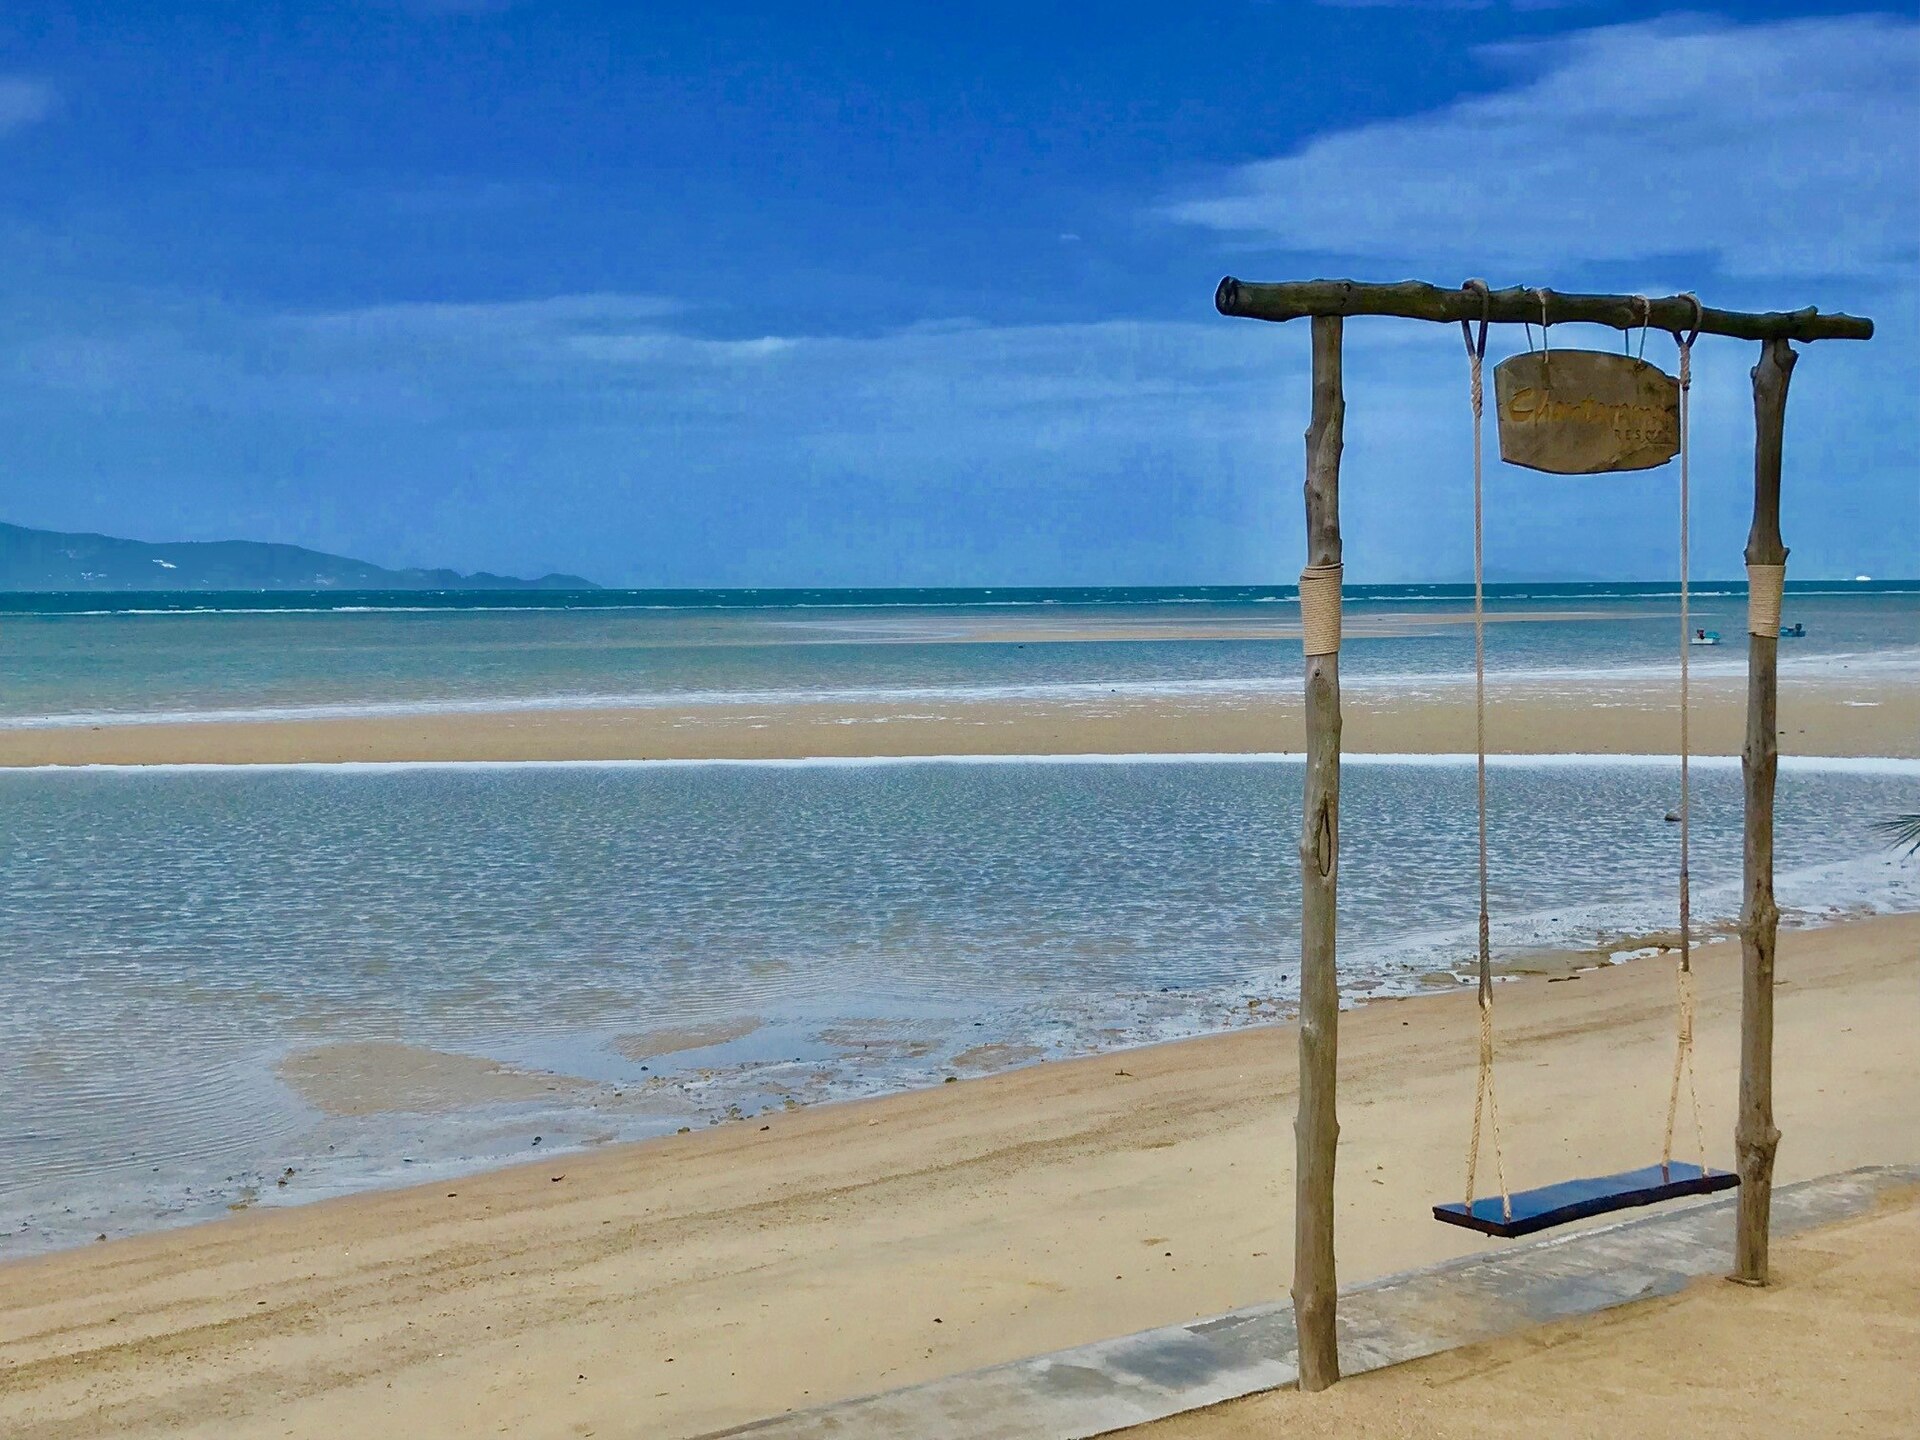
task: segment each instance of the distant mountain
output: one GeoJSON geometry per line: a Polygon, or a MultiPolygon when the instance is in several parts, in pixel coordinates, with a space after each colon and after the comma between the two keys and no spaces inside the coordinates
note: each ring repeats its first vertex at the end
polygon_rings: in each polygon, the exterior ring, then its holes
{"type": "Polygon", "coordinates": [[[299,590],[598,589],[594,583],[574,575],[551,574],[532,580],[481,572],[465,575],[449,569],[392,569],[291,545],[242,541],[151,543],[93,534],[53,532],[0,523],[0,591],[299,590]]]}

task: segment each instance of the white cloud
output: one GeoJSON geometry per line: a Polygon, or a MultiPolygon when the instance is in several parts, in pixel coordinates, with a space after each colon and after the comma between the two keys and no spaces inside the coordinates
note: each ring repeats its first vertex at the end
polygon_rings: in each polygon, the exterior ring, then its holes
{"type": "Polygon", "coordinates": [[[0,77],[0,136],[51,116],[58,97],[52,87],[42,82],[16,77],[0,77]]]}
{"type": "Polygon", "coordinates": [[[1209,194],[1194,194],[1169,207],[1174,217],[1275,248],[1373,261],[1556,272],[1581,264],[1707,255],[1724,275],[1739,277],[1898,277],[1911,272],[1920,249],[1920,23],[1889,17],[1863,16],[1744,26],[1694,19],[1623,25],[1485,50],[1487,61],[1517,78],[1510,86],[1434,110],[1321,136],[1294,154],[1233,168],[1209,194]]]}
{"type": "Polygon", "coordinates": [[[478,302],[406,302],[367,306],[300,317],[294,323],[317,332],[347,332],[359,335],[400,335],[424,338],[469,339],[487,336],[570,334],[582,327],[626,324],[663,317],[685,309],[680,302],[661,296],[609,293],[586,293],[521,300],[478,302]]]}

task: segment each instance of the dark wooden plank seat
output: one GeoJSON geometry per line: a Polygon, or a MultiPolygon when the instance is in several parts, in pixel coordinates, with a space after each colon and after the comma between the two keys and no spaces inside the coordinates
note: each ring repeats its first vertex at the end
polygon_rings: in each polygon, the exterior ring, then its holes
{"type": "Polygon", "coordinates": [[[1708,1194],[1738,1186],[1737,1174],[1677,1161],[1610,1175],[1571,1180],[1511,1194],[1511,1218],[1506,1216],[1500,1196],[1476,1198],[1470,1210],[1460,1202],[1433,1206],[1435,1219],[1503,1238],[1519,1237],[1581,1219],[1624,1209],[1650,1205],[1679,1197],[1708,1194]]]}

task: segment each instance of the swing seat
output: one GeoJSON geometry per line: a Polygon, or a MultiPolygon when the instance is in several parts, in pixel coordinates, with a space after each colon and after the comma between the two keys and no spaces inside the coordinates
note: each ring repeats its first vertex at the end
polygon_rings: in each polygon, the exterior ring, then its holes
{"type": "Polygon", "coordinates": [[[1433,1206],[1435,1219],[1502,1238],[1516,1238],[1596,1215],[1658,1203],[1685,1196],[1708,1194],[1737,1187],[1739,1180],[1737,1173],[1702,1169],[1697,1165],[1675,1161],[1611,1175],[1571,1180],[1511,1194],[1511,1219],[1507,1219],[1500,1196],[1476,1198],[1470,1210],[1460,1202],[1433,1206]]]}

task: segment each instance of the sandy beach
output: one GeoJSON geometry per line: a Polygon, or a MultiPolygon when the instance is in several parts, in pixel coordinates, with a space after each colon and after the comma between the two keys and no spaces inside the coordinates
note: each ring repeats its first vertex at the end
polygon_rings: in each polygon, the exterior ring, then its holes
{"type": "MultiPolygon", "coordinates": [[[[1305,744],[1300,702],[1292,693],[1149,698],[1118,693],[1068,701],[916,700],[910,703],[748,703],[592,709],[531,709],[294,719],[0,728],[0,766],[195,763],[207,764],[679,758],[782,758],[878,755],[1299,752],[1305,744]]],[[[1489,695],[1488,748],[1499,753],[1669,753],[1678,743],[1678,702],[1672,681],[1623,678],[1608,681],[1494,684],[1489,695]]],[[[1783,680],[1779,708],[1783,754],[1920,756],[1920,684],[1897,678],[1783,680]]],[[[1448,680],[1409,694],[1355,683],[1343,696],[1344,746],[1352,753],[1459,753],[1473,749],[1472,684],[1448,680]]],[[[1744,727],[1745,680],[1720,677],[1695,681],[1692,733],[1695,753],[1737,754],[1744,727]]]]}
{"type": "Polygon", "coordinates": [[[1126,1440],[1263,1440],[1276,1435],[1316,1440],[1363,1435],[1378,1440],[1467,1440],[1510,1432],[1515,1414],[1535,1414],[1528,1433],[1569,1439],[1633,1434],[1738,1437],[1762,1435],[1897,1437],[1920,1430],[1920,1193],[1910,1191],[1890,1198],[1878,1213],[1776,1243],[1771,1256],[1775,1286],[1758,1294],[1707,1277],[1683,1294],[1354,1377],[1321,1395],[1276,1391],[1124,1432],[1126,1440]]]}
{"type": "Polygon", "coordinates": [[[1124,1424],[1143,1440],[1266,1436],[1920,1435],[1920,268],[1920,11],[1802,4],[1634,7],[1444,0],[1142,7],[1119,26],[1051,6],[538,6],[513,0],[352,0],[334,5],[62,5],[0,53],[6,311],[0,501],[0,1440],[724,1440],[814,1428],[846,1440],[1061,1440],[1124,1424]],[[1249,1387],[1422,1355],[1311,1407],[1249,1387]],[[1776,1184],[1780,1283],[1767,1284],[1754,1232],[1776,1184]],[[1678,1224],[1621,1225],[1656,1195],[1678,1224]]]}
{"type": "MultiPolygon", "coordinates": [[[[694,1435],[761,1415],[1230,1308],[1287,1291],[1294,1036],[1279,1026],[1023,1069],[866,1102],[825,1106],[413,1189],[372,1194],[88,1247],[0,1268],[0,1432],[26,1440],[89,1436],[694,1435]]],[[[1868,1163],[1919,1161],[1920,918],[1901,915],[1782,935],[1776,1080],[1783,1182],[1868,1163]]],[[[1672,970],[1659,960],[1517,980],[1500,988],[1506,1154],[1514,1185],[1644,1163],[1657,1142],[1672,1035],[1672,970]]],[[[1426,1207],[1458,1189],[1473,1083],[1475,1008],[1463,993],[1368,1005],[1342,1021],[1341,1269],[1350,1282],[1474,1250],[1480,1241],[1429,1220],[1426,1207]]],[[[1738,949],[1724,942],[1701,952],[1700,1062],[1706,1135],[1724,1164],[1732,1120],[1738,949]]]]}

